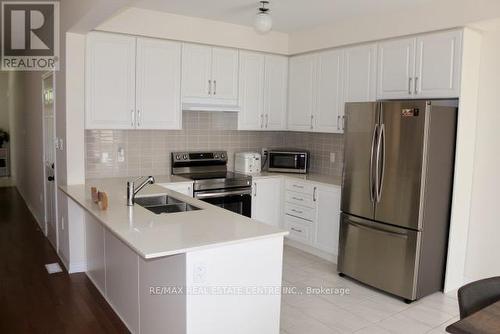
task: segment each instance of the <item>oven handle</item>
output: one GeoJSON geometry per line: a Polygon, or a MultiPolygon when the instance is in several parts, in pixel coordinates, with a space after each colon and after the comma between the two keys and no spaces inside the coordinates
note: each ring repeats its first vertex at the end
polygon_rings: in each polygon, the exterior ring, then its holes
{"type": "Polygon", "coordinates": [[[252,190],[250,189],[246,189],[248,190],[225,191],[217,192],[209,192],[195,193],[195,198],[202,199],[212,198],[229,196],[238,195],[251,195],[252,190]]]}

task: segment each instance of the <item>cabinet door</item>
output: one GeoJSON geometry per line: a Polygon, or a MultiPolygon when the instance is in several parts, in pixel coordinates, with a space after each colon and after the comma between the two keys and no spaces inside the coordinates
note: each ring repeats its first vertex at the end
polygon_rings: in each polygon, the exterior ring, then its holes
{"type": "Polygon", "coordinates": [[[103,225],[99,222],[91,215],[85,212],[84,221],[85,219],[85,246],[87,267],[86,272],[94,284],[103,295],[106,295],[105,274],[105,251],[104,247],[105,243],[105,233],[103,225]]]}
{"type": "Polygon", "coordinates": [[[453,31],[449,32],[437,33],[422,36],[417,38],[416,74],[415,77],[415,94],[420,98],[446,98],[459,97],[460,73],[461,63],[462,35],[461,31],[453,31]]]}
{"type": "Polygon", "coordinates": [[[264,104],[265,126],[266,130],[282,130],[286,129],[287,93],[288,87],[288,57],[270,55],[266,55],[265,60],[264,98],[264,104]]]}
{"type": "Polygon", "coordinates": [[[316,228],[314,241],[315,247],[316,247],[328,253],[338,255],[339,228],[340,224],[340,201],[341,193],[340,188],[336,187],[317,186],[316,189],[314,199],[316,203],[317,216],[316,217],[316,228]]]}
{"type": "Polygon", "coordinates": [[[313,95],[315,75],[315,66],[316,56],[312,55],[304,55],[302,56],[292,57],[290,60],[289,98],[288,129],[290,130],[305,131],[312,131],[312,123],[313,95]]]}
{"type": "Polygon", "coordinates": [[[414,86],[414,80],[413,80],[415,65],[415,38],[401,39],[380,43],[378,51],[378,92],[377,97],[381,99],[406,98],[413,96],[414,86]]]}
{"type": "Polygon", "coordinates": [[[264,61],[265,57],[263,54],[241,51],[240,58],[239,88],[240,92],[239,97],[239,104],[241,109],[238,115],[238,129],[243,130],[259,130],[264,128],[264,78],[264,61]]]}
{"type": "Polygon", "coordinates": [[[278,227],[281,225],[282,209],[282,182],[281,178],[254,178],[253,183],[252,212],[252,218],[267,224],[278,227]]]}
{"type": "Polygon", "coordinates": [[[344,66],[344,102],[371,102],[376,100],[376,66],[377,44],[370,44],[349,48],[344,51],[344,57],[345,61],[344,66]]]}
{"type": "Polygon", "coordinates": [[[94,32],[87,35],[86,66],[86,99],[85,128],[90,129],[129,129],[135,127],[135,50],[136,38],[127,36],[94,32]]]}
{"type": "Polygon", "coordinates": [[[182,44],[182,91],[183,101],[186,102],[192,101],[201,98],[207,98],[212,95],[210,89],[211,79],[211,68],[212,48],[208,46],[189,44],[182,44]]]}
{"type": "Polygon", "coordinates": [[[182,129],[181,118],[180,92],[181,74],[181,44],[177,42],[173,42],[153,39],[139,38],[137,41],[137,59],[136,108],[137,116],[136,127],[143,129],[182,129]]]}
{"type": "Polygon", "coordinates": [[[315,89],[316,106],[313,110],[314,120],[313,119],[314,131],[319,132],[323,132],[338,133],[342,132],[342,113],[341,113],[343,97],[343,79],[342,75],[343,59],[343,50],[332,50],[334,51],[323,52],[317,55],[317,85],[315,89]]]}
{"type": "Polygon", "coordinates": [[[212,50],[212,81],[212,97],[217,100],[217,103],[226,104],[236,104],[238,99],[238,50],[225,48],[214,48],[212,50]]]}

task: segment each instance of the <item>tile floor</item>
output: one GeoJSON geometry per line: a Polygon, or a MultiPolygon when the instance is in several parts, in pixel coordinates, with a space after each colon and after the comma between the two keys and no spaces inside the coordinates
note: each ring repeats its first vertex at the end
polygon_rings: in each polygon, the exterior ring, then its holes
{"type": "Polygon", "coordinates": [[[283,285],[292,287],[296,286],[304,291],[308,287],[322,287],[349,288],[349,294],[284,294],[282,298],[281,325],[281,334],[324,334],[347,333],[372,334],[397,333],[413,334],[426,333],[434,334],[445,333],[445,327],[459,319],[459,311],[455,293],[446,294],[436,293],[408,305],[401,300],[368,287],[349,279],[339,277],[334,265],[322,259],[291,247],[285,246],[284,258],[283,285]]]}

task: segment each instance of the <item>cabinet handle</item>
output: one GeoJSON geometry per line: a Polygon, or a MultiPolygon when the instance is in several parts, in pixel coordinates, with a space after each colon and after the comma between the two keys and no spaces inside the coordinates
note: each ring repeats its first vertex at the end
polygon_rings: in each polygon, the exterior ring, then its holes
{"type": "Polygon", "coordinates": [[[299,233],[302,233],[303,231],[299,229],[293,228],[291,228],[291,230],[299,233]]]}
{"type": "Polygon", "coordinates": [[[209,87],[208,88],[208,95],[211,95],[212,87],[212,80],[208,80],[209,87]]]}
{"type": "Polygon", "coordinates": [[[418,82],[419,78],[417,77],[415,77],[415,82],[414,93],[417,94],[418,94],[418,82]]]}
{"type": "Polygon", "coordinates": [[[141,112],[139,108],[137,111],[137,126],[140,127],[141,125],[142,118],[141,116],[141,112]]]}
{"type": "Polygon", "coordinates": [[[260,116],[260,128],[263,128],[264,124],[264,117],[262,113],[260,116]]]}
{"type": "Polygon", "coordinates": [[[293,187],[301,189],[305,188],[303,187],[305,186],[301,186],[299,185],[293,184],[293,187]]]}
{"type": "Polygon", "coordinates": [[[337,129],[340,130],[340,115],[338,115],[337,118],[337,129]]]}
{"type": "Polygon", "coordinates": [[[408,91],[409,95],[412,95],[412,90],[411,85],[412,87],[412,82],[413,78],[410,77],[409,79],[408,86],[408,91]]]}
{"type": "Polygon", "coordinates": [[[313,201],[316,202],[317,198],[316,199],[317,187],[314,187],[313,190],[313,201]]]}
{"type": "Polygon", "coordinates": [[[257,184],[258,183],[254,182],[254,197],[258,196],[257,195],[257,184]]]}
{"type": "Polygon", "coordinates": [[[310,118],[310,128],[312,131],[313,127],[313,123],[314,115],[311,115],[310,118]]]}
{"type": "Polygon", "coordinates": [[[304,212],[301,210],[291,209],[291,211],[297,213],[301,214],[304,212]]]}
{"type": "Polygon", "coordinates": [[[342,118],[342,130],[345,130],[345,115],[343,115],[342,118]]]}
{"type": "Polygon", "coordinates": [[[293,197],[291,198],[298,201],[304,201],[304,199],[303,198],[293,197]]]}
{"type": "Polygon", "coordinates": [[[133,109],[131,111],[131,126],[134,127],[135,123],[135,113],[133,109]]]}
{"type": "Polygon", "coordinates": [[[265,128],[268,128],[268,114],[265,115],[266,120],[265,124],[265,128]]]}
{"type": "Polygon", "coordinates": [[[217,84],[215,79],[214,82],[214,91],[213,95],[216,95],[217,91],[217,84]]]}

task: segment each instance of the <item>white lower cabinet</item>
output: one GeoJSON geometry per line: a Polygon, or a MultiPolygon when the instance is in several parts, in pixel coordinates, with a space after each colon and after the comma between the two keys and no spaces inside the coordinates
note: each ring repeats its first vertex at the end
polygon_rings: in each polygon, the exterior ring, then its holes
{"type": "Polygon", "coordinates": [[[277,227],[281,226],[282,210],[282,178],[278,177],[274,178],[253,178],[252,211],[252,218],[261,222],[277,227]]]}
{"type": "Polygon", "coordinates": [[[188,196],[193,197],[193,182],[176,182],[172,183],[168,183],[158,184],[161,186],[170,190],[172,190],[183,194],[188,196]]]}
{"type": "Polygon", "coordinates": [[[339,224],[340,216],[340,198],[341,190],[338,186],[318,184],[311,182],[288,179],[285,181],[284,208],[284,228],[290,232],[288,238],[329,255],[330,258],[334,258],[338,253],[339,224]]]}

